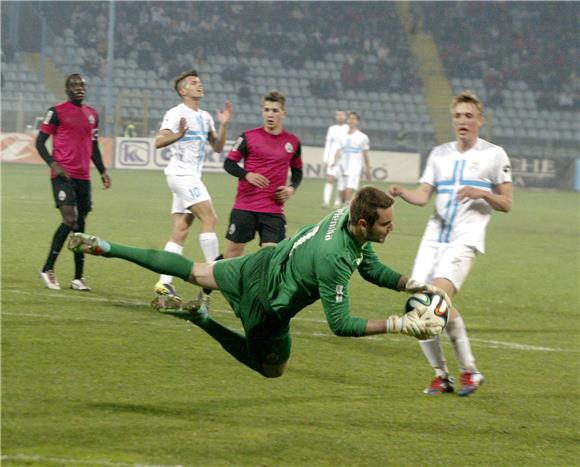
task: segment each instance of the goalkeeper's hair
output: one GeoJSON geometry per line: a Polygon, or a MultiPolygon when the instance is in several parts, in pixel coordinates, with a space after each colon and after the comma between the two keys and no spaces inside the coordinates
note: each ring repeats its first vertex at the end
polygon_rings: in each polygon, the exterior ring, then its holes
{"type": "Polygon", "coordinates": [[[285,110],[285,102],[286,100],[283,94],[276,90],[271,90],[263,96],[262,101],[263,102],[276,102],[280,103],[282,111],[283,110],[285,110]]]}
{"type": "Polygon", "coordinates": [[[474,105],[482,116],[484,115],[484,107],[482,102],[476,95],[476,94],[469,90],[463,90],[457,95],[453,99],[450,106],[450,110],[453,115],[454,112],[457,105],[461,103],[469,103],[474,105]]]}
{"type": "Polygon", "coordinates": [[[192,76],[195,77],[199,77],[197,71],[192,69],[192,70],[187,71],[182,73],[174,79],[174,88],[177,93],[181,98],[181,95],[179,91],[182,85],[183,80],[188,77],[192,76]]]}
{"type": "Polygon", "coordinates": [[[354,225],[361,219],[363,219],[372,227],[378,218],[378,208],[386,209],[391,207],[395,202],[393,198],[383,191],[371,186],[362,186],[356,193],[350,204],[350,223],[354,225]]]}

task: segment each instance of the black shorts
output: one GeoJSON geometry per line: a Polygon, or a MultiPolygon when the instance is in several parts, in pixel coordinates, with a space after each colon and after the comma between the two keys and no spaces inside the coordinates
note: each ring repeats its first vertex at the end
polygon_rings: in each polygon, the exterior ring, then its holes
{"type": "Polygon", "coordinates": [[[92,207],[91,186],[91,182],[88,180],[73,179],[73,178],[67,180],[60,177],[56,177],[51,180],[54,199],[56,207],[59,208],[66,205],[71,206],[76,206],[79,214],[85,214],[91,211],[92,207]]]}
{"type": "Polygon", "coordinates": [[[285,239],[286,233],[286,220],[284,214],[278,214],[257,212],[235,209],[233,209],[230,216],[228,231],[225,238],[236,243],[247,243],[254,239],[256,231],[260,238],[260,245],[267,243],[278,243],[285,239]]]}

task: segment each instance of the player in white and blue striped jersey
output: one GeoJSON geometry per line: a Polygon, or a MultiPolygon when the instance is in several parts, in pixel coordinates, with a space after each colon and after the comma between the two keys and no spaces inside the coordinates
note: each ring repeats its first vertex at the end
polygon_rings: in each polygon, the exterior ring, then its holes
{"type": "MultiPolygon", "coordinates": [[[[204,94],[204,87],[196,71],[192,70],[179,75],[174,82],[174,87],[183,102],[170,110],[165,115],[159,132],[155,140],[156,149],[169,147],[171,154],[169,163],[165,170],[168,185],[173,194],[171,211],[172,219],[172,232],[169,240],[164,247],[165,251],[181,254],[194,218],[198,218],[201,223],[199,241],[206,261],[211,262],[219,255],[219,244],[216,232],[217,217],[209,193],[201,179],[208,144],[215,152],[220,153],[224,147],[227,129],[233,110],[232,102],[226,102],[223,109],[216,114],[221,127],[216,131],[212,115],[199,107],[204,94]]],[[[154,290],[158,296],[152,305],[158,308],[170,308],[174,300],[178,306],[180,301],[172,284],[172,276],[162,274],[154,290]]]]}
{"type": "MultiPolygon", "coordinates": [[[[457,140],[435,147],[431,152],[417,189],[409,190],[396,185],[389,188],[389,193],[415,205],[425,206],[435,192],[435,209],[427,224],[416,258],[412,274],[413,279],[430,283],[444,290],[451,298],[458,293],[469,272],[477,254],[483,254],[485,250],[485,232],[493,210],[509,212],[512,205],[512,184],[510,162],[504,149],[480,138],[478,133],[484,122],[484,114],[482,102],[471,91],[463,91],[453,99],[451,106],[452,122],[457,140]]],[[[462,317],[453,307],[447,329],[447,333],[456,352],[461,373],[461,388],[458,395],[466,396],[477,390],[484,380],[476,365],[462,317]]],[[[431,395],[454,391],[454,381],[449,372],[439,337],[419,342],[424,353],[435,372],[435,378],[425,392],[431,395]]]]}

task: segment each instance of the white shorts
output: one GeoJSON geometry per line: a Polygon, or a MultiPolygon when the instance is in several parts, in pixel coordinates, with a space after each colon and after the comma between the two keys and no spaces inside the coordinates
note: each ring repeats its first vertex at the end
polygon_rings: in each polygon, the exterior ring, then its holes
{"type": "Polygon", "coordinates": [[[345,169],[341,169],[337,177],[337,191],[343,191],[348,188],[355,191],[359,188],[362,168],[361,166],[353,168],[349,167],[348,173],[343,170],[345,169]]]}
{"type": "Polygon", "coordinates": [[[326,175],[334,178],[337,179],[339,175],[339,164],[333,166],[332,168],[330,164],[328,165],[327,166],[326,175]]]}
{"type": "Polygon", "coordinates": [[[452,283],[458,292],[466,279],[475,259],[477,252],[475,248],[466,245],[448,244],[436,242],[422,242],[417,253],[411,277],[420,282],[429,283],[435,278],[439,277],[447,279],[452,283]]]}
{"type": "Polygon", "coordinates": [[[204,201],[210,201],[211,199],[206,187],[199,178],[192,176],[186,176],[168,175],[166,177],[168,185],[173,194],[171,213],[190,213],[189,207],[204,201]]]}

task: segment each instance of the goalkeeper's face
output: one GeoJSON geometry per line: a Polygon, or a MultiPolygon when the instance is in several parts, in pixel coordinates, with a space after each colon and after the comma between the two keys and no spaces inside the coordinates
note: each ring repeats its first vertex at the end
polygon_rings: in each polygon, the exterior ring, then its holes
{"type": "Polygon", "coordinates": [[[388,235],[393,231],[393,207],[388,208],[377,208],[378,217],[372,226],[366,226],[366,233],[367,241],[372,242],[383,243],[388,235]]]}

